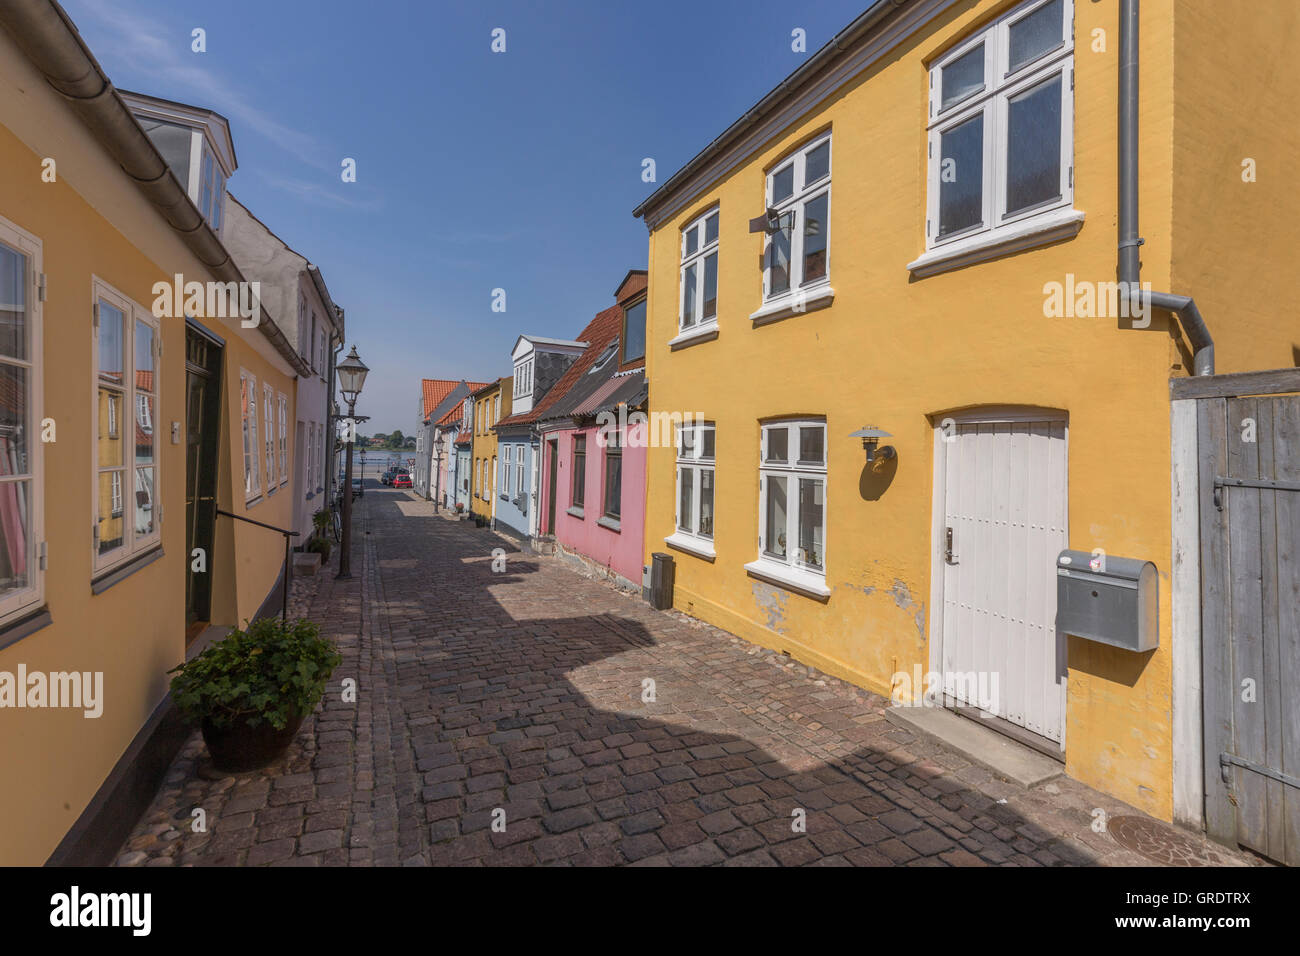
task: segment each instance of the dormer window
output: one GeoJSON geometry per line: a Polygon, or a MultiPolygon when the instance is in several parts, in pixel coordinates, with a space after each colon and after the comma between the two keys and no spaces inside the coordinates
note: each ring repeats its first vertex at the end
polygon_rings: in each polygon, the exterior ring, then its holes
{"type": "Polygon", "coordinates": [[[204,146],[202,153],[199,198],[198,207],[214,232],[220,232],[224,194],[224,179],[211,151],[204,146]]]}

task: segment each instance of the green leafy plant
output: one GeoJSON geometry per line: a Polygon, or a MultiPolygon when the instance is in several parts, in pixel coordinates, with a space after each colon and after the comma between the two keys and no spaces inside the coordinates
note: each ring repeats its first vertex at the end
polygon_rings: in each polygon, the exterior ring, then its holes
{"type": "Polygon", "coordinates": [[[186,719],[195,722],[207,719],[215,727],[229,726],[235,719],[241,719],[251,728],[265,722],[277,730],[285,728],[291,720],[309,713],[321,699],[328,678],[343,659],[332,642],[320,636],[318,625],[304,618],[285,624],[278,618],[263,618],[249,624],[245,630],[235,629],[196,658],[174,668],[170,691],[186,719]]]}
{"type": "Polygon", "coordinates": [[[322,563],[328,562],[332,548],[332,544],[328,539],[322,535],[310,538],[305,547],[307,551],[320,554],[322,563]]]}

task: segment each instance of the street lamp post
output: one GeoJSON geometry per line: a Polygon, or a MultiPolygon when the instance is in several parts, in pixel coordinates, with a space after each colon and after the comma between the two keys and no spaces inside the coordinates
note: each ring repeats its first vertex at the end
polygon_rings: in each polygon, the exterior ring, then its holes
{"type": "Polygon", "coordinates": [[[344,488],[341,551],[337,579],[351,579],[350,568],[352,500],[353,450],[356,430],[355,405],[369,369],[361,362],[354,345],[346,359],[336,367],[340,391],[348,405],[349,415],[346,468],[344,488]]]}

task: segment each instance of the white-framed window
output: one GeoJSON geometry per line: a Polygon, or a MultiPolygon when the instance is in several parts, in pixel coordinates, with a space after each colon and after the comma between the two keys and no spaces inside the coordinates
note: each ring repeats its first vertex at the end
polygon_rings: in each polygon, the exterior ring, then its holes
{"type": "Polygon", "coordinates": [[[826,132],[807,143],[773,167],[766,180],[767,208],[772,210],[775,228],[767,232],[764,259],[764,303],[796,296],[829,283],[829,225],[831,178],[831,134],[826,132]]]}
{"type": "Polygon", "coordinates": [[[266,473],[266,487],[268,494],[272,493],[279,487],[276,478],[276,452],[277,446],[275,434],[274,389],[270,383],[264,383],[263,390],[263,415],[265,450],[264,455],[264,461],[266,473]]]}
{"type": "Polygon", "coordinates": [[[241,414],[243,441],[245,488],[246,504],[250,504],[261,495],[261,483],[258,455],[257,410],[257,378],[251,373],[241,369],[240,375],[241,387],[241,414]]]}
{"type": "Polygon", "coordinates": [[[518,454],[516,464],[516,473],[515,477],[516,485],[515,492],[516,496],[523,496],[525,493],[525,463],[524,448],[521,444],[518,449],[518,454]]]}
{"type": "Polygon", "coordinates": [[[15,619],[40,606],[43,599],[44,578],[38,550],[42,543],[44,487],[42,467],[43,445],[40,439],[43,399],[42,305],[36,290],[42,267],[42,241],[0,217],[0,384],[6,397],[0,404],[0,623],[15,619]]]}
{"type": "Polygon", "coordinates": [[[159,389],[158,354],[159,324],[151,313],[96,276],[93,280],[94,333],[95,419],[99,425],[95,436],[93,489],[95,522],[92,536],[93,570],[97,572],[120,564],[159,543],[160,529],[154,506],[158,475],[159,455],[152,424],[159,389]],[[133,500],[125,499],[125,489],[133,489],[133,500]]]}
{"type": "Polygon", "coordinates": [[[681,244],[679,330],[684,331],[695,328],[716,325],[717,319],[718,263],[720,209],[716,206],[692,222],[682,231],[681,244]]]}
{"type": "Polygon", "coordinates": [[[1073,107],[1073,0],[1034,0],[1019,6],[965,40],[935,62],[930,70],[928,145],[927,250],[943,244],[993,239],[1028,219],[1072,205],[1073,107]]]}
{"type": "Polygon", "coordinates": [[[677,500],[676,523],[677,533],[711,542],[713,537],[715,462],[715,426],[711,423],[681,425],[678,430],[677,453],[677,500]]]}
{"type": "Polygon", "coordinates": [[[493,404],[492,423],[493,425],[500,420],[500,395],[498,392],[493,399],[493,404]]]}
{"type": "Polygon", "coordinates": [[[317,492],[323,490],[322,480],[323,481],[325,454],[325,428],[324,424],[317,424],[315,428],[316,446],[315,466],[312,473],[312,482],[317,492]]]}
{"type": "Polygon", "coordinates": [[[501,482],[503,493],[509,498],[512,493],[512,483],[513,445],[504,445],[504,455],[502,460],[503,468],[503,472],[501,482]]]}
{"type": "Polygon", "coordinates": [[[288,461],[287,444],[288,430],[287,426],[288,420],[288,396],[280,392],[277,397],[278,421],[278,437],[279,445],[278,449],[280,484],[285,484],[288,480],[288,461]]]}
{"type": "Polygon", "coordinates": [[[825,572],[826,425],[823,420],[790,419],[764,423],[761,428],[760,467],[760,534],[759,561],[823,576],[825,572]]]}

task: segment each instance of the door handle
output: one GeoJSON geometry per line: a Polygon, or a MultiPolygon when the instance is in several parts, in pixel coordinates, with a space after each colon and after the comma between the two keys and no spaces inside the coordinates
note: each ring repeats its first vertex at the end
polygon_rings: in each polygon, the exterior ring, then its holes
{"type": "Polygon", "coordinates": [[[950,526],[946,528],[946,548],[944,558],[946,563],[950,565],[956,565],[960,563],[954,558],[953,549],[953,530],[950,526]]]}

